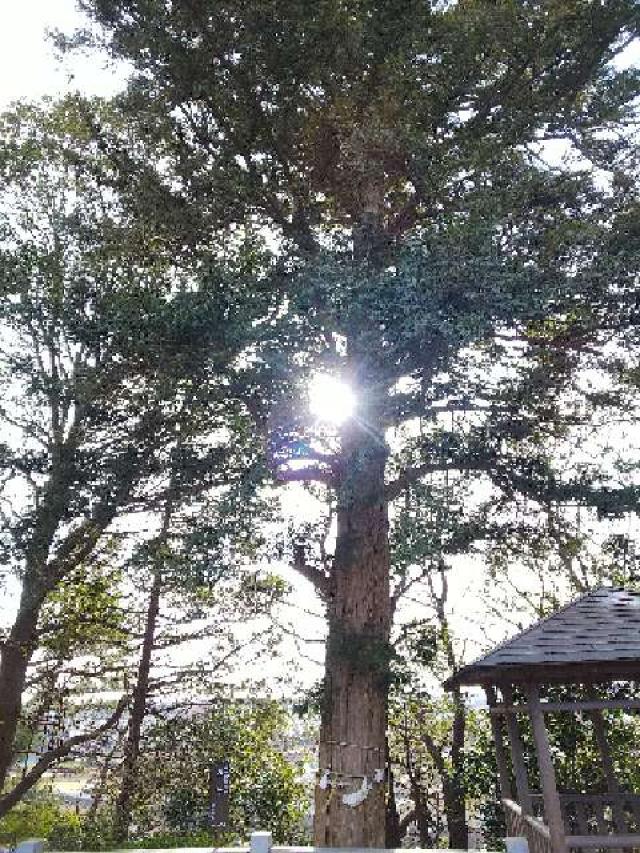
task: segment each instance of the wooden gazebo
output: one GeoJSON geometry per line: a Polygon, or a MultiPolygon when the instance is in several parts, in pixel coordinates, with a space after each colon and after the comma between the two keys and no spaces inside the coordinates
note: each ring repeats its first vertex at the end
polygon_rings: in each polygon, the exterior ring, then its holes
{"type": "Polygon", "coordinates": [[[640,680],[640,594],[622,589],[602,588],[589,593],[507,641],[473,663],[459,670],[445,685],[483,685],[487,696],[495,742],[501,792],[509,836],[526,837],[531,852],[564,853],[570,849],[640,849],[640,795],[622,789],[616,778],[603,711],[621,709],[628,711],[640,709],[640,700],[634,698],[606,699],[599,694],[599,686],[640,680]],[[544,716],[559,712],[585,712],[589,714],[607,788],[605,792],[559,791],[544,716]],[[529,716],[542,791],[531,790],[525,761],[519,715],[529,716]],[[580,686],[579,697],[562,701],[541,700],[541,688],[553,685],[580,686]],[[511,773],[502,729],[506,728],[511,758],[511,773]],[[524,700],[514,703],[514,689],[524,700]]]}

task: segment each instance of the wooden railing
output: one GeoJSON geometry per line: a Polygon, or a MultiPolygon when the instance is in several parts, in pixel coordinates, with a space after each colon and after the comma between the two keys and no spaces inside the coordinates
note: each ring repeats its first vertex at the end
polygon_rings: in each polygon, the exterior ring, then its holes
{"type": "Polygon", "coordinates": [[[541,820],[528,815],[523,814],[521,807],[513,801],[508,799],[503,799],[507,829],[507,835],[514,837],[526,837],[530,853],[553,853],[549,830],[541,820]]]}
{"type": "MultiPolygon", "coordinates": [[[[607,793],[589,794],[569,792],[560,793],[559,796],[566,834],[570,835],[577,834],[581,835],[632,834],[640,833],[640,794],[621,792],[615,793],[607,793]]],[[[532,792],[531,797],[533,802],[534,814],[544,820],[542,809],[542,794],[532,792]]]]}
{"type": "MultiPolygon", "coordinates": [[[[621,792],[616,794],[597,794],[561,793],[559,797],[565,826],[566,844],[569,849],[575,849],[631,851],[640,849],[640,795],[621,792]]],[[[553,850],[549,839],[547,847],[541,848],[539,837],[542,830],[550,838],[542,812],[542,795],[533,793],[532,798],[535,817],[524,815],[519,805],[509,800],[503,800],[509,834],[527,838],[530,851],[553,850]]]]}
{"type": "Polygon", "coordinates": [[[567,834],[572,835],[605,834],[631,834],[640,832],[640,795],[621,792],[616,794],[586,794],[564,793],[559,795],[567,834]]]}

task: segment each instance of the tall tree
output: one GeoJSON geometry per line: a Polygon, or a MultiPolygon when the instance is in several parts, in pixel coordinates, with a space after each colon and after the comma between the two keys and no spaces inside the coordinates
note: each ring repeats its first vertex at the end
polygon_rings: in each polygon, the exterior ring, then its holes
{"type": "MultiPolygon", "coordinates": [[[[4,786],[12,760],[28,666],[38,645],[38,623],[43,606],[57,587],[104,547],[114,523],[126,513],[154,508],[155,485],[161,477],[164,449],[173,441],[177,417],[187,387],[198,387],[192,411],[208,409],[207,434],[222,424],[227,395],[220,390],[221,375],[242,346],[227,312],[228,293],[217,277],[213,260],[196,288],[185,282],[186,266],[177,271],[179,249],[141,217],[130,215],[135,198],[120,192],[121,163],[96,144],[91,120],[111,121],[114,134],[122,129],[107,106],[73,99],[40,108],[23,106],[2,118],[2,175],[0,269],[0,368],[4,390],[0,413],[5,440],[0,447],[3,497],[3,561],[22,581],[17,614],[2,645],[0,663],[0,787],[4,786]]],[[[199,488],[206,487],[224,452],[215,442],[205,441],[183,461],[187,466],[197,458],[200,473],[199,488]]],[[[9,808],[25,785],[0,800],[0,813],[9,808]]]]}
{"type": "MultiPolygon", "coordinates": [[[[218,236],[258,225],[272,228],[280,241],[276,260],[248,285],[272,296],[271,311],[255,329],[257,342],[248,353],[245,382],[256,394],[248,403],[267,437],[274,464],[283,479],[319,480],[337,493],[337,542],[329,570],[316,572],[300,558],[296,564],[326,598],[329,627],[315,827],[316,844],[334,846],[383,846],[385,790],[384,777],[391,625],[389,504],[431,469],[483,468],[509,489],[506,467],[497,465],[498,439],[485,450],[486,424],[463,436],[441,437],[436,454],[432,435],[419,440],[409,426],[417,417],[436,417],[442,406],[467,406],[486,400],[487,382],[474,377],[474,356],[503,354],[505,367],[518,356],[517,340],[532,322],[564,316],[608,289],[599,276],[588,275],[599,255],[594,236],[604,201],[587,178],[556,176],[536,167],[528,146],[553,138],[571,139],[578,147],[624,117],[624,108],[637,90],[635,76],[615,71],[610,62],[634,34],[639,12],[632,0],[512,2],[337,2],[147,2],[143,0],[85,0],[81,4],[101,26],[107,46],[137,67],[129,93],[130,117],[163,143],[164,169],[173,171],[175,192],[198,210],[200,228],[218,236]],[[353,385],[358,411],[322,444],[315,425],[291,399],[313,370],[331,371],[353,385]]],[[[492,410],[489,427],[518,419],[518,408],[504,399],[492,410]]]]}
{"type": "Polygon", "coordinates": [[[48,596],[41,609],[38,620],[38,649],[28,668],[25,681],[25,700],[13,747],[14,762],[4,790],[0,796],[0,812],[4,815],[61,763],[71,761],[78,752],[89,748],[119,724],[126,711],[128,695],[122,688],[122,672],[124,668],[121,658],[127,639],[127,619],[119,596],[118,569],[94,557],[66,576],[48,596]],[[95,698],[92,694],[97,684],[110,691],[109,699],[95,698]],[[122,694],[118,701],[110,697],[122,694]]]}
{"type": "Polygon", "coordinates": [[[134,804],[139,795],[139,769],[149,714],[161,714],[164,707],[189,706],[189,697],[215,695],[221,680],[239,664],[249,648],[253,656],[259,655],[268,641],[275,642],[274,626],[260,624],[263,617],[284,592],[285,587],[275,576],[251,587],[251,574],[243,564],[254,553],[260,540],[260,532],[253,529],[256,515],[266,516],[246,476],[246,449],[238,444],[229,447],[225,464],[220,466],[218,487],[212,491],[210,481],[206,494],[198,494],[201,483],[206,481],[199,465],[193,463],[186,471],[182,464],[191,431],[199,432],[189,407],[183,413],[190,416],[189,424],[182,423],[168,467],[165,496],[158,533],[135,552],[131,561],[139,566],[135,577],[149,576],[139,655],[133,680],[131,711],[129,715],[118,795],[115,802],[115,841],[127,840],[134,804]],[[207,662],[197,661],[181,653],[181,647],[206,643],[207,662]],[[241,625],[240,636],[233,635],[241,625]]]}

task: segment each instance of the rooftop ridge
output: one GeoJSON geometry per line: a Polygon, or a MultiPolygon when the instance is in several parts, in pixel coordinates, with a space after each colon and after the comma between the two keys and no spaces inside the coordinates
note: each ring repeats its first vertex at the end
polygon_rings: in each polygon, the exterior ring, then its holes
{"type": "MultiPolygon", "coordinates": [[[[615,655],[616,641],[610,638],[608,647],[614,651],[607,654],[607,642],[606,629],[602,630],[602,620],[595,619],[600,633],[594,632],[591,648],[585,636],[579,636],[587,629],[589,613],[584,614],[583,607],[589,601],[603,600],[603,614],[608,604],[618,592],[639,599],[640,593],[620,585],[599,587],[585,591],[582,595],[506,639],[458,670],[446,681],[445,686],[452,686],[475,671],[486,672],[489,668],[513,670],[518,667],[548,667],[563,664],[570,666],[621,662],[631,660],[630,654],[615,655]],[[570,646],[563,645],[560,637],[556,648],[553,647],[552,635],[563,630],[575,644],[575,657],[571,658],[570,646]],[[529,634],[537,634],[540,641],[536,656],[535,644],[531,650],[522,648],[522,642],[529,634]],[[570,612],[575,610],[577,615],[586,620],[584,629],[571,620],[568,624],[564,621],[570,612]],[[514,660],[500,660],[500,654],[513,647],[514,660]],[[548,635],[544,634],[555,621],[559,628],[548,635]],[[599,656],[597,647],[599,638],[604,652],[599,656]],[[572,637],[572,631],[579,634],[572,637]]],[[[627,650],[634,652],[637,645],[637,659],[640,660],[640,612],[636,618],[632,609],[621,614],[622,624],[631,638],[627,650]],[[634,633],[636,621],[638,622],[637,639],[634,633]],[[629,616],[634,616],[633,621],[627,621],[629,616]]]]}

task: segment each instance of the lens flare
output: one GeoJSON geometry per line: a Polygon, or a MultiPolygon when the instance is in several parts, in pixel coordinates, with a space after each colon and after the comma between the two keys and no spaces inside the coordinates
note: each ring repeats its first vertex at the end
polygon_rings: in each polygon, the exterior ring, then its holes
{"type": "Polygon", "coordinates": [[[310,380],[308,391],[310,410],[313,416],[319,420],[336,425],[342,424],[354,414],[356,403],[355,394],[349,385],[342,380],[328,374],[318,374],[310,380]]]}

